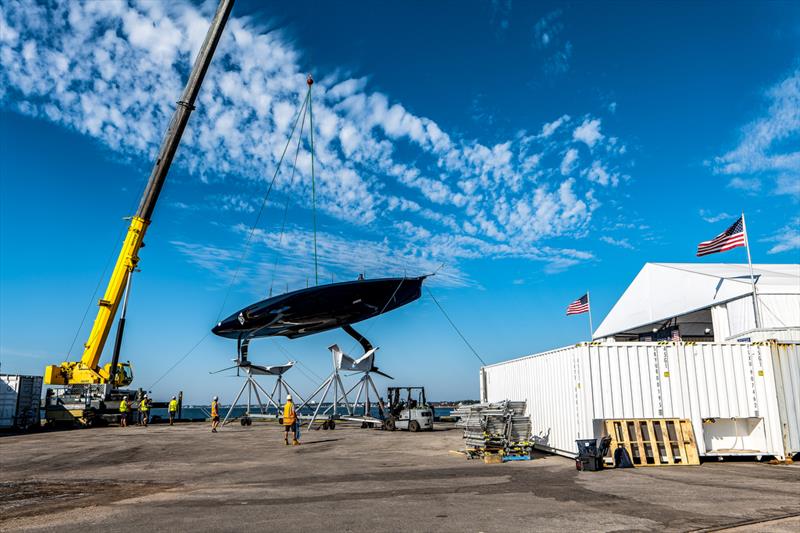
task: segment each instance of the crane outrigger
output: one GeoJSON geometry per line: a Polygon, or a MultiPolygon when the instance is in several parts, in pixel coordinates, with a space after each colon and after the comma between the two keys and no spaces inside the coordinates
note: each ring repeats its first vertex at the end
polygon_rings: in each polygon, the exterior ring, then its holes
{"type": "Polygon", "coordinates": [[[136,213],[130,220],[128,230],[103,297],[98,303],[99,308],[89,337],[80,360],[46,366],[44,377],[45,384],[65,386],[60,395],[49,389],[46,405],[46,418],[50,421],[66,420],[87,423],[93,422],[106,411],[115,411],[122,394],[117,388],[131,385],[133,378],[130,362],[120,363],[119,358],[131,279],[139,261],[139,254],[159,196],[192,111],[202,83],[233,7],[234,0],[220,0],[218,7],[166,132],[136,213]],[[100,367],[100,360],[120,304],[122,308],[111,362],[100,367]]]}

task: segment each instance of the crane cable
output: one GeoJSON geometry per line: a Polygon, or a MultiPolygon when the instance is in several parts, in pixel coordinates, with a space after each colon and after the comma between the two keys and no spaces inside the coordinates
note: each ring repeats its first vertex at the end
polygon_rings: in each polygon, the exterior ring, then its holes
{"type": "MultiPolygon", "coordinates": [[[[278,248],[282,246],[286,222],[288,214],[288,209],[290,197],[287,191],[280,231],[278,245],[275,251],[275,258],[271,275],[268,297],[271,297],[273,289],[276,272],[280,256],[278,248]]],[[[297,144],[289,186],[290,190],[294,181],[302,138],[305,121],[305,114],[307,109],[307,105],[310,99],[308,95],[301,108],[303,112],[297,144]]]]}
{"type": "MultiPolygon", "coordinates": [[[[290,145],[296,128],[301,116],[301,110],[303,106],[298,111],[297,116],[291,130],[289,137],[278,162],[273,176],[268,188],[264,196],[255,221],[251,227],[244,248],[242,255],[239,260],[236,270],[229,285],[224,299],[217,317],[217,322],[221,317],[226,305],[232,289],[238,278],[241,268],[250,246],[254,234],[257,228],[280,170],[282,163],[290,145]]],[[[306,103],[310,98],[310,85],[306,97],[306,103]]]]}
{"type": "MultiPolygon", "coordinates": [[[[216,322],[220,319],[228,300],[233,287],[237,279],[251,242],[269,198],[274,185],[281,168],[282,163],[290,145],[296,128],[301,116],[301,112],[310,98],[310,84],[304,102],[299,109],[285,146],[282,152],[267,190],[263,198],[262,203],[254,223],[251,227],[247,239],[245,243],[245,247],[237,265],[236,270],[228,287],[217,317],[216,322]]],[[[196,343],[185,353],[153,383],[147,388],[150,390],[180,364],[184,360],[200,346],[211,333],[207,331],[200,340],[196,343]]]]}
{"type": "Polygon", "coordinates": [[[319,284],[318,265],[317,242],[316,200],[315,181],[315,164],[314,151],[313,124],[313,114],[311,100],[311,89],[314,82],[310,74],[307,79],[309,97],[308,98],[309,124],[311,166],[312,190],[312,209],[313,231],[314,260],[315,270],[315,286],[319,284]]]}
{"type": "Polygon", "coordinates": [[[450,324],[463,341],[472,352],[485,367],[486,363],[483,359],[469,342],[452,320],[442,306],[435,297],[428,287],[426,285],[426,290],[434,302],[450,324]]]}

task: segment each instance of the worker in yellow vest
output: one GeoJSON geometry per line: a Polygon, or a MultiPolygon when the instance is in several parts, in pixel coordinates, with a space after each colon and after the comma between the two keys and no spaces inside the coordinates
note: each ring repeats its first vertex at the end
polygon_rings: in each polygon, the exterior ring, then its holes
{"type": "Polygon", "coordinates": [[[120,416],[120,427],[127,427],[127,420],[129,407],[128,404],[128,397],[126,396],[121,399],[119,408],[120,416]]]}
{"type": "Polygon", "coordinates": [[[216,434],[220,419],[219,414],[219,408],[218,397],[214,395],[211,405],[212,432],[216,434]]]}
{"type": "Polygon", "coordinates": [[[146,427],[148,426],[149,416],[149,407],[150,409],[149,401],[147,395],[144,395],[140,403],[139,408],[141,424],[146,427]]]}
{"type": "Polygon", "coordinates": [[[292,445],[301,445],[297,438],[297,416],[291,394],[288,394],[286,403],[283,412],[283,422],[285,433],[285,444],[289,445],[288,438],[290,430],[292,433],[292,445]]]}
{"type": "Polygon", "coordinates": [[[169,425],[172,426],[177,415],[178,403],[176,396],[173,396],[170,402],[168,407],[169,411],[169,425]]]}

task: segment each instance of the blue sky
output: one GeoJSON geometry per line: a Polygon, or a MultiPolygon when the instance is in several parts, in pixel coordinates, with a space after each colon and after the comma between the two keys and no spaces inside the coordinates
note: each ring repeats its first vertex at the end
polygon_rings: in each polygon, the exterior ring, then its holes
{"type": "MultiPolygon", "coordinates": [[[[134,281],[123,358],[134,362],[137,386],[150,387],[223,316],[274,291],[301,288],[313,274],[309,152],[304,145],[294,182],[284,167],[243,264],[239,257],[305,89],[305,73],[313,72],[320,267],[324,280],[426,273],[446,265],[428,284],[487,363],[586,340],[586,317],[564,317],[565,305],[590,289],[596,326],[645,261],[693,261],[696,244],[724,230],[745,209],[754,262],[800,261],[800,6],[791,2],[600,3],[458,2],[385,4],[304,2],[268,3],[238,1],[157,208],[134,281]],[[279,231],[285,199],[291,212],[282,240],[279,231]],[[237,268],[241,275],[223,308],[226,291],[237,268]]],[[[125,216],[133,214],[157,147],[215,6],[188,2],[109,2],[47,4],[10,1],[0,7],[0,313],[0,360],[3,372],[41,373],[45,365],[78,356],[96,308],[78,328],[110,256],[117,253],[125,216]]],[[[378,365],[402,384],[425,384],[434,400],[477,397],[479,364],[427,296],[418,302],[361,326],[380,349],[378,365]]],[[[163,396],[181,389],[199,403],[214,393],[231,400],[239,381],[207,372],[226,366],[236,350],[231,341],[210,337],[152,389],[163,396]]],[[[342,332],[333,332],[304,339],[254,342],[252,356],[262,363],[303,362],[286,377],[305,392],[329,372],[328,344],[353,345],[342,332]]],[[[744,262],[742,249],[699,261],[744,262]]]]}

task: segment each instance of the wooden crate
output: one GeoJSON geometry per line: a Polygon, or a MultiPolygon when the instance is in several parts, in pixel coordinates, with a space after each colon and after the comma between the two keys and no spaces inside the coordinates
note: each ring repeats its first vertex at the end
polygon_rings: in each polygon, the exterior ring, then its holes
{"type": "Polygon", "coordinates": [[[635,467],[699,465],[699,456],[692,425],[689,419],[604,419],[603,424],[606,434],[611,436],[610,457],[613,465],[614,450],[621,447],[626,449],[635,467]]]}

